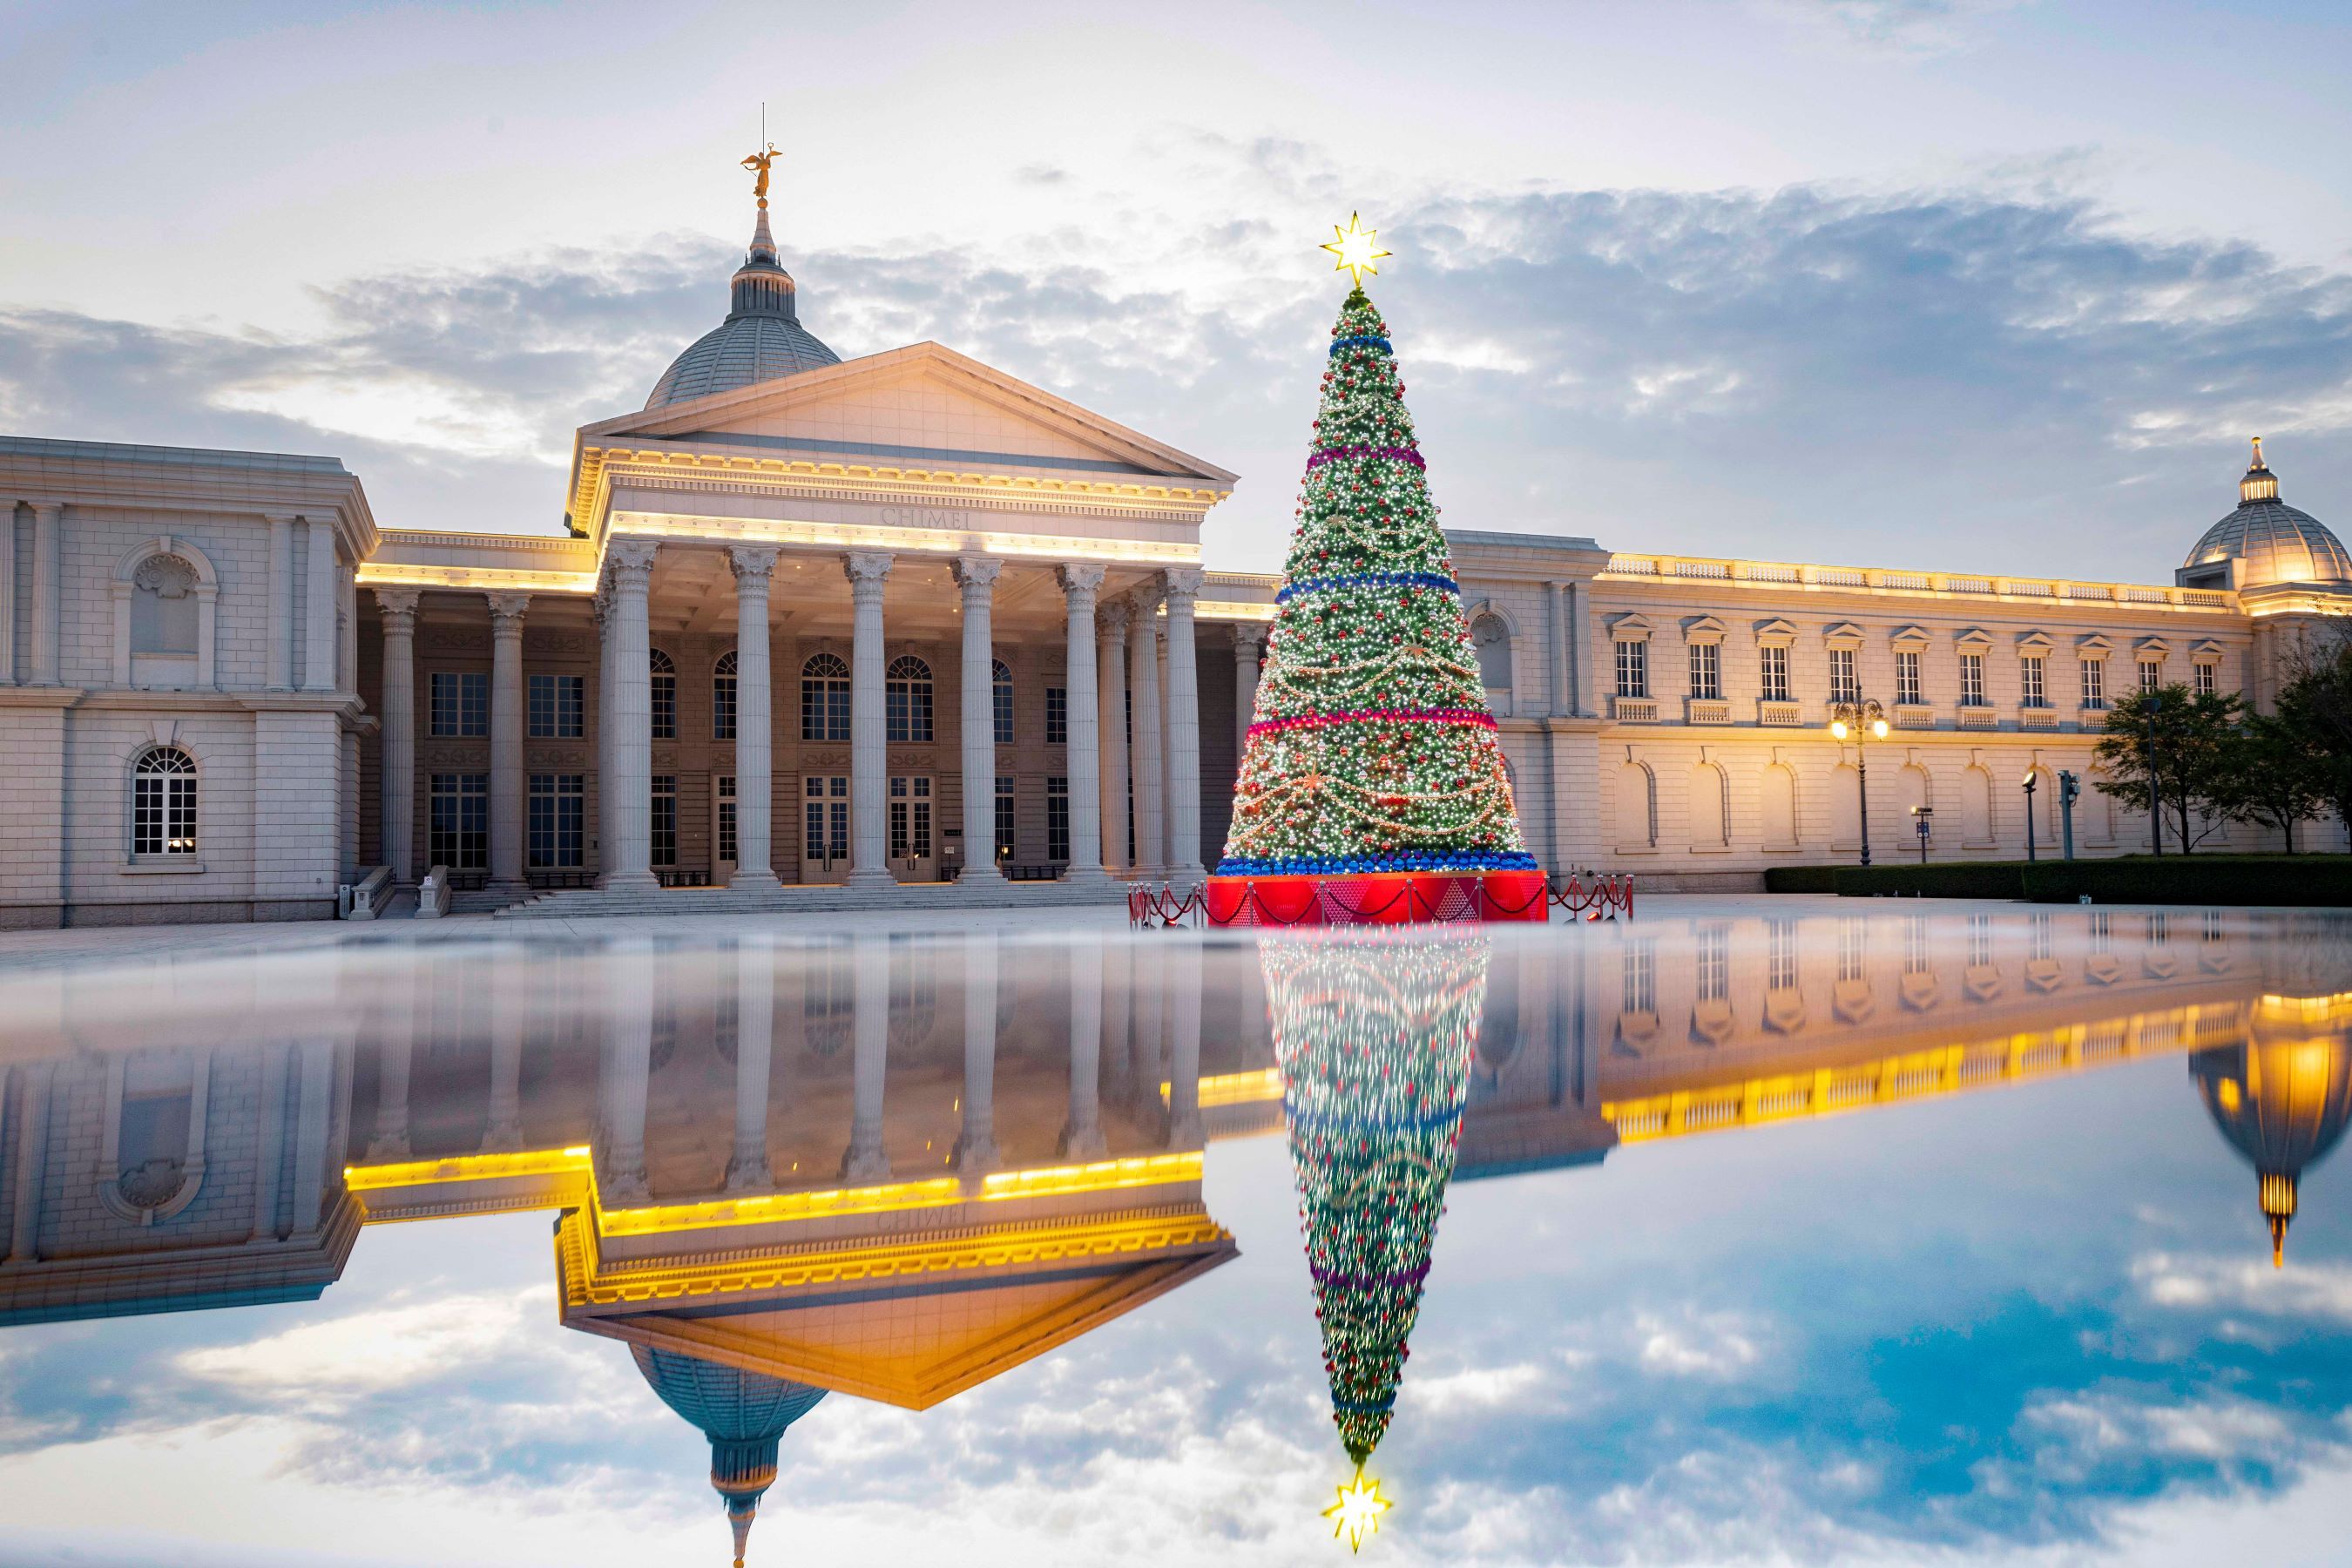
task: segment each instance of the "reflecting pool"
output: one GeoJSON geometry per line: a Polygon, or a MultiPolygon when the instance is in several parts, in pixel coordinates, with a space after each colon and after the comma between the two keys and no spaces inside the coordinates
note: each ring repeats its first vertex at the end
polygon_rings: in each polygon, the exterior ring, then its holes
{"type": "Polygon", "coordinates": [[[2352,921],[2331,915],[1848,901],[1656,902],[1637,922],[1312,937],[1062,928],[647,932],[197,942],[0,960],[0,1563],[782,1563],[938,1551],[1002,1563],[1337,1562],[1354,1545],[1401,1563],[2198,1562],[2255,1550],[2281,1563],[2352,1561],[2352,1190],[2327,1156],[2352,1111],[2352,921]]]}

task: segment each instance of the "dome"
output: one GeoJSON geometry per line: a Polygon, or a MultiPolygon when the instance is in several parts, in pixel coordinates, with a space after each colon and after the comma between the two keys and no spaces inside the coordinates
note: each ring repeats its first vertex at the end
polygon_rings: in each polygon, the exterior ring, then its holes
{"type": "Polygon", "coordinates": [[[711,1483],[725,1505],[735,1540],[735,1568],[742,1568],[748,1536],[759,1502],[775,1478],[780,1438],[784,1431],[824,1396],[824,1389],[735,1368],[669,1350],[632,1344],[631,1352],[643,1377],[668,1407],[705,1434],[712,1447],[711,1483]]]}
{"type": "Polygon", "coordinates": [[[721,324],[688,346],[668,367],[650,394],[645,406],[648,410],[838,363],[840,357],[798,322],[795,282],[781,265],[762,201],[748,256],[731,280],[731,310],[721,324]]]}
{"type": "Polygon", "coordinates": [[[2348,1009],[2343,998],[2298,998],[2265,995],[2258,1003],[2247,1044],[2202,1050],[2191,1058],[2190,1070],[2210,1116],[2226,1139],[2256,1168],[2259,1204],[2274,1240],[2274,1261],[2282,1261],[2285,1231],[2296,1210],[2300,1174],[2332,1151],[2352,1117],[2352,1050],[2345,1037],[2348,1009]]]}
{"type": "Polygon", "coordinates": [[[2210,528],[2189,554],[2179,575],[2183,585],[2256,588],[2282,583],[2352,582],[2352,555],[2328,528],[2308,514],[2279,500],[2277,478],[2263,463],[2260,437],[2255,437],[2252,464],[2241,483],[2241,500],[2236,509],[2210,528]],[[2236,562],[2234,580],[2229,576],[2231,562],[2236,562]]]}

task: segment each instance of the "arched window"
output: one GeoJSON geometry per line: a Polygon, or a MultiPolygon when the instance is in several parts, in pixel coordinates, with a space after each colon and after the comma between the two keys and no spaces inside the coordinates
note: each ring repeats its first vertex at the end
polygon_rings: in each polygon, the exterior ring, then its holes
{"type": "Polygon", "coordinates": [[[1507,623],[1498,616],[1487,612],[1477,616],[1471,626],[1472,640],[1476,655],[1483,687],[1490,690],[1507,690],[1513,686],[1510,635],[1507,623]]]}
{"type": "Polygon", "coordinates": [[[993,725],[993,744],[1009,745],[1014,743],[1014,706],[1013,677],[1009,668],[1003,660],[992,660],[992,686],[993,725]]]}
{"type": "Polygon", "coordinates": [[[713,673],[713,740],[732,742],[737,736],[737,684],[738,655],[731,649],[718,660],[713,673]]]}
{"type": "Polygon", "coordinates": [[[132,654],[194,657],[197,651],[199,627],[197,589],[199,576],[193,564],[177,555],[152,555],[136,569],[132,578],[131,628],[132,654]]]}
{"type": "Polygon", "coordinates": [[[933,682],[930,668],[920,658],[907,654],[892,661],[886,672],[886,715],[887,742],[895,743],[920,743],[933,741],[933,682]]]}
{"type": "Polygon", "coordinates": [[[173,746],[156,746],[142,754],[134,767],[132,813],[132,854],[139,857],[194,857],[197,851],[197,775],[194,762],[185,752],[173,746]]]}
{"type": "Polygon", "coordinates": [[[676,666],[670,656],[656,648],[649,652],[651,713],[651,739],[674,741],[677,738],[677,679],[676,666]]]}
{"type": "Polygon", "coordinates": [[[835,654],[817,653],[804,661],[802,671],[802,703],[801,739],[805,742],[846,742],[850,738],[851,672],[846,663],[835,654]]]}

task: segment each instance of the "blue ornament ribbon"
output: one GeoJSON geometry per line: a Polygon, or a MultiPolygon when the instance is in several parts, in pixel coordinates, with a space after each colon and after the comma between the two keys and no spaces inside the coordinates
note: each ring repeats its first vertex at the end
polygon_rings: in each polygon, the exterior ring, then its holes
{"type": "Polygon", "coordinates": [[[1384,337],[1370,335],[1351,335],[1334,339],[1330,346],[1328,357],[1337,357],[1343,350],[1365,346],[1375,347],[1386,353],[1393,353],[1392,342],[1384,337]]]}
{"type": "Polygon", "coordinates": [[[1286,604],[1296,595],[1358,586],[1403,586],[1424,587],[1458,595],[1460,591],[1458,581],[1441,574],[1423,572],[1370,572],[1298,579],[1285,585],[1276,594],[1277,604],[1286,604]]]}
{"type": "Polygon", "coordinates": [[[1280,858],[1225,858],[1214,873],[1221,877],[1283,876],[1286,875],[1340,876],[1414,871],[1539,870],[1536,858],[1528,851],[1463,851],[1423,852],[1406,851],[1374,856],[1280,858]]]}

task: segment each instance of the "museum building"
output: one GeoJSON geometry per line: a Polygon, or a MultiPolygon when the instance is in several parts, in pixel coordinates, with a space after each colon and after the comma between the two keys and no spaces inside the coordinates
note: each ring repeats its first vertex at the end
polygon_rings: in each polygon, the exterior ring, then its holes
{"type": "MultiPolygon", "coordinates": [[[[722,322],[679,354],[640,408],[578,429],[564,531],[503,535],[379,526],[359,479],[334,458],[0,437],[0,927],[485,911],[544,914],[1115,899],[1122,878],[1193,883],[1220,855],[1277,578],[1206,569],[1199,530],[1235,475],[934,342],[843,361],[805,326],[762,208],[722,322]]],[[[1865,837],[1860,763],[1873,765],[1866,833],[1882,856],[2007,857],[2060,838],[2059,769],[2085,780],[2072,827],[2078,854],[2144,849],[2148,824],[2088,786],[2106,708],[2131,689],[2175,682],[2271,701],[2291,651],[2317,617],[2352,612],[2352,556],[2319,521],[2285,503],[2257,445],[2235,508],[2200,537],[2168,585],[1660,555],[1543,532],[1449,531],[1448,538],[1529,846],[1548,868],[1632,870],[1652,888],[1756,889],[1768,865],[1849,860],[1865,837]],[[1825,728],[1835,702],[1876,698],[1893,728],[1864,757],[1825,728]]],[[[2231,826],[2206,843],[2258,848],[2260,834],[2231,826]]]]}

